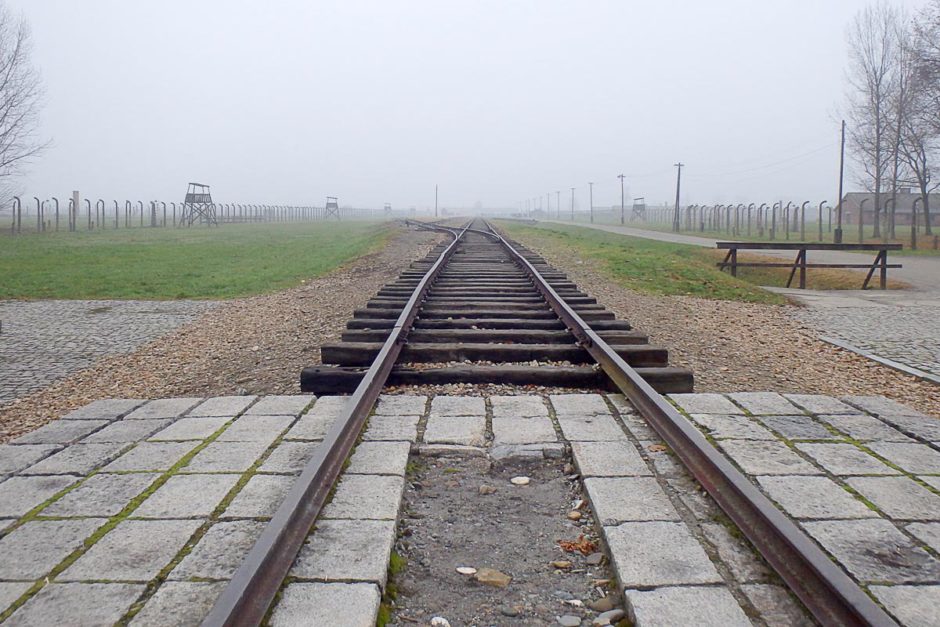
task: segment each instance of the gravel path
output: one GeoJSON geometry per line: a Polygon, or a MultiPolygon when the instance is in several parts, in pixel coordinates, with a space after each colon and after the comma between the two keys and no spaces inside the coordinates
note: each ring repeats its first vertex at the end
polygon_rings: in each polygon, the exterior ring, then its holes
{"type": "Polygon", "coordinates": [[[337,340],[355,308],[363,306],[376,290],[397,275],[409,262],[426,254],[441,236],[427,232],[404,231],[393,237],[384,249],[365,256],[325,276],[307,281],[298,287],[268,295],[226,301],[194,321],[144,345],[130,354],[106,357],[86,368],[0,408],[0,443],[40,426],[67,412],[97,399],[121,397],[153,398],[192,395],[199,396],[252,393],[279,394],[299,392],[299,373],[304,366],[320,363],[319,345],[337,340]]]}
{"type": "Polygon", "coordinates": [[[565,271],[580,288],[616,314],[650,335],[652,342],[670,349],[670,364],[689,367],[694,371],[696,392],[755,390],[843,395],[848,394],[883,395],[930,414],[940,416],[940,386],[924,382],[823,342],[816,337],[817,331],[790,316],[794,307],[708,300],[682,296],[651,296],[625,289],[583,261],[573,248],[538,245],[522,237],[520,241],[545,257],[548,262],[565,271]]]}

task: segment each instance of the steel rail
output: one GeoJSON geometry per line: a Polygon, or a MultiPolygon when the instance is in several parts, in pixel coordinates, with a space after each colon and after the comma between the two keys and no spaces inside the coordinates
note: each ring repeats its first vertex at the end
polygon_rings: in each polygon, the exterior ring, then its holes
{"type": "Polygon", "coordinates": [[[256,626],[261,624],[343,467],[376,400],[389,375],[431,285],[454,252],[466,230],[437,227],[455,238],[421,278],[375,360],[316,451],[202,623],[202,627],[241,626],[256,626]]]}
{"type": "Polygon", "coordinates": [[[602,339],[558,294],[531,263],[487,223],[487,227],[528,275],[553,310],[606,373],[676,454],[693,475],[758,550],[815,617],[824,625],[852,625],[897,626],[895,622],[803,532],[759,491],[686,420],[602,339]]]}

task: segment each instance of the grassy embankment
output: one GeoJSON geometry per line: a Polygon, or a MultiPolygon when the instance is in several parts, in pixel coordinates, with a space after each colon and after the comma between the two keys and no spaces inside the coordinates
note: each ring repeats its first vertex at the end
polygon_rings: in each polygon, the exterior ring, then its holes
{"type": "Polygon", "coordinates": [[[225,225],[218,228],[196,227],[190,229],[144,228],[98,232],[56,233],[42,235],[0,236],[0,298],[34,299],[45,298],[80,299],[174,299],[196,298],[223,299],[274,291],[298,285],[302,279],[322,275],[348,261],[380,247],[393,231],[380,222],[343,222],[225,225]]]}
{"type": "MultiPolygon", "coordinates": [[[[737,279],[718,269],[715,264],[723,258],[725,252],[698,247],[630,237],[582,227],[551,224],[527,225],[517,222],[501,221],[500,226],[513,237],[530,246],[551,246],[584,261],[597,262],[597,268],[625,287],[643,292],[664,295],[689,295],[703,298],[777,304],[785,302],[782,296],[760,289],[758,285],[784,286],[790,269],[780,268],[740,268],[737,279]]],[[[864,276],[857,272],[841,270],[810,269],[807,274],[808,289],[859,289],[864,276]]],[[[744,261],[752,257],[741,254],[738,261],[744,261]]]]}

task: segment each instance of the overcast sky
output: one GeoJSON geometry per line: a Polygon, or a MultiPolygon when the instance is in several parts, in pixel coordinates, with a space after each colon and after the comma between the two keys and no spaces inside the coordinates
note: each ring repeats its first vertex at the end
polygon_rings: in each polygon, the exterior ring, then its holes
{"type": "Polygon", "coordinates": [[[844,81],[846,25],[864,4],[861,0],[463,1],[159,0],[6,0],[32,23],[35,59],[47,91],[41,133],[54,144],[20,182],[25,195],[66,197],[74,188],[91,198],[180,200],[189,181],[209,183],[216,201],[321,205],[326,195],[338,196],[342,205],[433,206],[435,182],[440,185],[440,205],[512,207],[532,198],[561,190],[562,206],[568,208],[572,186],[579,206],[587,207],[587,181],[594,181],[595,205],[620,203],[619,173],[625,174],[629,197],[673,202],[677,161],[684,162],[682,203],[833,200],[837,193],[839,108],[844,81]]]}

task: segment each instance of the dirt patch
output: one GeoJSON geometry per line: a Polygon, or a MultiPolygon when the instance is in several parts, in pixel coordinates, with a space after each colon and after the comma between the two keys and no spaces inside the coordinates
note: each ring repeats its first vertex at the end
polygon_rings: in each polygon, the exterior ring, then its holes
{"type": "Polygon", "coordinates": [[[80,406],[101,398],[155,398],[192,395],[263,394],[299,393],[299,374],[303,367],[320,363],[319,345],[338,340],[347,320],[385,283],[392,280],[411,261],[425,255],[443,236],[431,232],[402,230],[380,250],[360,258],[322,277],[309,280],[299,287],[275,293],[229,301],[184,326],[128,354],[105,358],[92,366],[0,408],[0,443],[32,430],[80,406]]]}
{"type": "Polygon", "coordinates": [[[689,367],[694,371],[696,392],[771,391],[839,395],[854,394],[883,395],[940,418],[940,386],[924,382],[823,342],[816,337],[815,331],[792,318],[787,311],[791,305],[772,305],[710,300],[684,296],[653,296],[625,289],[581,260],[573,248],[557,246],[531,246],[549,262],[567,273],[571,280],[622,319],[630,321],[636,328],[649,334],[652,342],[670,349],[670,365],[689,367]]]}
{"type": "MultiPolygon", "coordinates": [[[[583,607],[609,593],[614,606],[621,605],[614,588],[605,583],[613,577],[607,565],[591,565],[581,552],[565,552],[558,540],[577,541],[579,537],[598,544],[593,515],[586,504],[579,510],[583,517],[575,523],[566,516],[582,498],[578,477],[564,474],[574,472],[563,458],[519,465],[496,465],[482,457],[421,458],[409,476],[396,550],[407,559],[407,565],[392,581],[398,595],[389,625],[428,624],[434,616],[444,617],[453,625],[534,625],[557,624],[557,617],[567,615],[589,620],[599,612],[583,607]],[[483,585],[471,575],[458,573],[456,568],[494,569],[512,578],[506,587],[483,585]],[[512,485],[512,477],[528,476],[528,486],[512,485]]],[[[588,554],[601,551],[587,547],[588,554]]]]}

